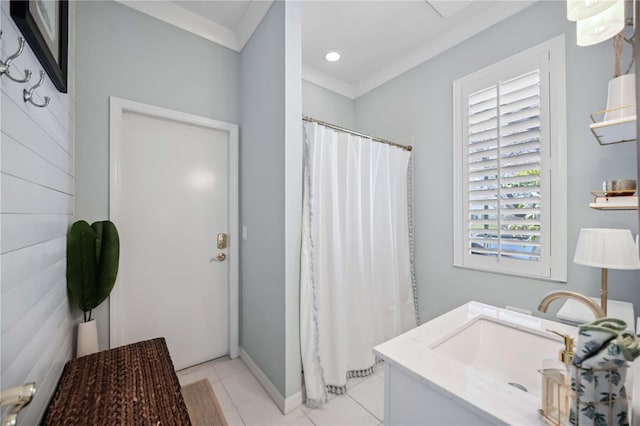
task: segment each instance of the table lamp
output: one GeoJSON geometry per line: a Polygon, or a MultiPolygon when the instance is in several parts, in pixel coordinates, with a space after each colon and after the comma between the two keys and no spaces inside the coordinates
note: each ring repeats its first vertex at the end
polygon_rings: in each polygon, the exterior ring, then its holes
{"type": "Polygon", "coordinates": [[[580,229],[574,259],[574,263],[594,267],[602,268],[601,277],[601,306],[606,315],[607,311],[607,277],[608,269],[612,269],[631,270],[640,269],[640,258],[630,230],[624,229],[590,228],[580,229]]]}

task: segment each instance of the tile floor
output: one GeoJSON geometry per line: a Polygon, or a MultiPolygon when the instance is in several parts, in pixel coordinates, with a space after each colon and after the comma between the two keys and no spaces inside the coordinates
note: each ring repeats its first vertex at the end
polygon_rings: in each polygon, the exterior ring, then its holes
{"type": "Polygon", "coordinates": [[[231,360],[227,356],[219,359],[205,363],[177,372],[181,385],[188,384],[205,378],[209,380],[227,420],[230,426],[247,425],[381,425],[383,418],[384,372],[382,363],[377,363],[375,374],[367,377],[349,379],[347,385],[348,393],[337,396],[329,393],[330,401],[319,408],[313,409],[302,406],[285,415],[281,413],[270,397],[240,358],[231,360]]]}

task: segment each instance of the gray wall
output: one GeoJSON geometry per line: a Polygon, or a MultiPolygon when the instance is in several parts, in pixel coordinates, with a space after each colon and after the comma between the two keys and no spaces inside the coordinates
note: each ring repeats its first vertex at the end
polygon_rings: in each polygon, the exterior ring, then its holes
{"type": "MultiPolygon", "coordinates": [[[[91,221],[106,219],[109,214],[108,113],[109,95],[238,124],[240,115],[239,92],[240,54],[112,1],[77,2],[78,16],[77,70],[76,171],[76,218],[91,221]]],[[[97,308],[100,348],[107,348],[109,340],[108,325],[108,301],[97,308]]]]}
{"type": "Polygon", "coordinates": [[[242,125],[240,135],[240,184],[241,226],[246,227],[247,239],[242,242],[240,255],[241,305],[241,345],[282,394],[285,388],[284,377],[284,300],[284,225],[282,221],[284,214],[284,98],[285,89],[284,84],[284,5],[275,2],[241,53],[241,109],[242,125]]]}
{"type": "Polygon", "coordinates": [[[303,114],[310,117],[333,124],[350,129],[354,129],[355,125],[355,101],[310,82],[302,80],[302,102],[303,114]]]}
{"type": "MultiPolygon", "coordinates": [[[[285,376],[285,389],[284,396],[289,397],[301,390],[301,359],[299,317],[300,259],[302,216],[303,145],[300,118],[302,114],[302,86],[301,82],[302,54],[302,32],[301,3],[288,1],[285,5],[285,215],[284,219],[285,233],[285,376]]],[[[295,405],[296,401],[287,405],[295,405]]]]}
{"type": "MultiPolygon", "coordinates": [[[[240,155],[241,173],[241,225],[247,228],[247,238],[241,245],[241,345],[284,397],[300,389],[300,358],[291,355],[295,329],[291,331],[289,322],[294,321],[297,328],[297,300],[292,300],[292,274],[296,275],[297,267],[291,269],[291,243],[299,240],[299,223],[297,230],[292,228],[300,219],[299,212],[293,224],[285,222],[301,210],[300,190],[290,184],[300,185],[301,172],[295,170],[301,166],[300,118],[301,114],[300,64],[295,65],[295,43],[291,40],[292,22],[285,22],[290,16],[290,5],[280,2],[275,2],[241,53],[241,102],[242,118],[240,155]],[[293,379],[287,380],[287,371],[297,366],[297,387],[293,379]],[[297,149],[294,145],[296,137],[291,134],[292,116],[297,124],[297,149]],[[296,317],[288,318],[294,308],[296,317]],[[298,156],[292,164],[292,155],[298,156]]],[[[297,288],[297,275],[293,284],[297,288]]]]}
{"type": "MultiPolygon", "coordinates": [[[[357,130],[393,140],[413,140],[415,184],[415,256],[421,320],[425,321],[467,301],[472,300],[503,306],[507,304],[535,311],[539,301],[547,291],[568,289],[594,296],[599,295],[600,273],[598,269],[572,264],[579,229],[585,227],[621,227],[637,232],[637,211],[603,212],[589,209],[590,191],[599,189],[603,179],[632,178],[636,175],[635,145],[631,143],[601,147],[589,131],[589,113],[605,109],[607,84],[613,73],[613,48],[610,41],[588,48],[576,46],[575,23],[566,21],[566,1],[546,1],[540,2],[413,69],[355,100],[357,130]],[[452,82],[481,68],[547,40],[562,33],[566,34],[567,85],[568,195],[568,284],[563,284],[474,271],[453,267],[452,144],[452,82]]],[[[640,271],[613,271],[609,273],[609,299],[634,302],[636,314],[640,313],[640,271]]],[[[555,312],[561,303],[557,302],[550,310],[555,312]]]]}
{"type": "MultiPolygon", "coordinates": [[[[38,423],[54,391],[65,363],[74,355],[73,347],[74,323],[66,288],[66,234],[74,213],[74,134],[75,2],[70,2],[69,27],[68,94],[59,93],[49,79],[34,93],[40,104],[43,96],[50,96],[51,102],[47,108],[38,108],[22,101],[22,89],[37,82],[42,67],[28,45],[10,68],[17,79],[26,67],[34,73],[28,84],[11,82],[5,75],[1,79],[0,121],[1,137],[0,172],[2,209],[0,217],[1,324],[1,382],[3,390],[30,382],[36,382],[37,391],[33,400],[20,414],[20,423],[27,425],[38,423]]],[[[5,58],[17,50],[20,33],[10,16],[9,2],[3,1],[1,5],[1,57],[5,58]]]]}

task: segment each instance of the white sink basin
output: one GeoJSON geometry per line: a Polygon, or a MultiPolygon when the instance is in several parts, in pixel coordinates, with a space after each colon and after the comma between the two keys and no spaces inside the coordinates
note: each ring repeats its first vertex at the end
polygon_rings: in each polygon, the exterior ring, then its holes
{"type": "Polygon", "coordinates": [[[385,424],[465,424],[544,425],[545,421],[539,413],[541,394],[541,376],[538,372],[546,359],[557,359],[559,350],[563,347],[563,339],[545,330],[550,329],[576,337],[577,329],[570,326],[476,302],[469,302],[374,348],[374,352],[385,361],[385,424]]]}
{"type": "Polygon", "coordinates": [[[467,323],[460,329],[454,332],[432,345],[431,349],[449,357],[467,366],[476,368],[518,388],[537,396],[541,395],[540,382],[540,375],[537,371],[541,366],[544,359],[557,357],[558,351],[562,346],[562,341],[551,333],[547,335],[537,333],[530,329],[518,328],[512,324],[500,321],[494,318],[480,316],[467,323]]]}

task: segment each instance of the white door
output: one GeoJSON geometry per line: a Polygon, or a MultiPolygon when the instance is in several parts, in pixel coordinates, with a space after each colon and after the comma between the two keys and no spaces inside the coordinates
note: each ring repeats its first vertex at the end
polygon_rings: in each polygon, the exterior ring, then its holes
{"type": "Polygon", "coordinates": [[[237,308],[231,308],[230,301],[237,298],[237,284],[230,286],[232,276],[237,282],[237,253],[236,249],[237,209],[230,208],[233,200],[237,200],[236,166],[230,164],[236,157],[237,127],[219,127],[224,123],[137,104],[140,108],[127,108],[128,102],[112,99],[111,172],[111,219],[118,227],[121,245],[120,265],[117,283],[112,294],[110,314],[112,347],[157,337],[165,337],[175,368],[180,369],[237,351],[231,340],[237,341],[237,324],[232,326],[231,312],[237,319],[237,308]],[[236,335],[232,338],[230,331],[234,327],[236,335]],[[114,102],[123,107],[113,107],[114,102]]]}

